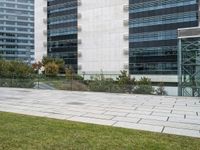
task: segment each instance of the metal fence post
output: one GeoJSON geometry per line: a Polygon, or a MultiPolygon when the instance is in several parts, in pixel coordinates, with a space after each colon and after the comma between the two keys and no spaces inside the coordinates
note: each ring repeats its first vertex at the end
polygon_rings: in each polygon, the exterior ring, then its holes
{"type": "Polygon", "coordinates": [[[182,94],[182,52],[181,43],[181,39],[179,39],[178,42],[178,96],[182,96],[183,92],[182,94]]]}

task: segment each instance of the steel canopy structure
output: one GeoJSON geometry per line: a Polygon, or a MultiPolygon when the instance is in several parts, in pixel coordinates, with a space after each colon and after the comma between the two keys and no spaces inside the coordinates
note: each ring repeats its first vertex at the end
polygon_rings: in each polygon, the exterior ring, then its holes
{"type": "Polygon", "coordinates": [[[196,28],[191,28],[179,29],[178,32],[179,40],[178,47],[179,45],[178,54],[178,62],[179,70],[178,68],[179,76],[179,96],[185,96],[200,97],[200,27],[194,27],[196,28]]]}

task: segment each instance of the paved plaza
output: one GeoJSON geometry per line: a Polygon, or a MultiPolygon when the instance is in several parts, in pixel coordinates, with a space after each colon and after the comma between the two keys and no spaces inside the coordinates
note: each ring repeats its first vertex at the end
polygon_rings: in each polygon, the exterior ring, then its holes
{"type": "Polygon", "coordinates": [[[106,93],[74,92],[68,91],[46,90],[20,89],[10,88],[0,88],[0,111],[7,112],[11,112],[30,115],[69,120],[74,121],[119,127],[142,130],[156,132],[196,137],[200,137],[200,98],[172,97],[166,97],[143,95],[114,94],[106,93]]]}

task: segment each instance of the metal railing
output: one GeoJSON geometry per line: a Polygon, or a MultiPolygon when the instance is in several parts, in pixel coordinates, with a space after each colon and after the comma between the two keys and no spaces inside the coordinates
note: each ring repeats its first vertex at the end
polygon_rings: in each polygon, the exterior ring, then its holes
{"type": "Polygon", "coordinates": [[[14,75],[5,78],[0,76],[0,87],[5,87],[26,88],[42,89],[51,90],[59,90],[78,91],[82,91],[101,92],[118,93],[139,94],[150,94],[167,95],[167,93],[164,89],[164,87],[159,87],[161,88],[156,89],[150,84],[139,84],[136,82],[132,83],[126,82],[121,82],[117,81],[117,76],[116,74],[104,75],[101,74],[97,75],[92,75],[86,74],[79,76],[81,75],[76,75],[74,74],[69,76],[61,75],[54,77],[50,77],[43,75],[35,75],[37,74],[29,76],[23,77],[18,77],[14,75]]]}

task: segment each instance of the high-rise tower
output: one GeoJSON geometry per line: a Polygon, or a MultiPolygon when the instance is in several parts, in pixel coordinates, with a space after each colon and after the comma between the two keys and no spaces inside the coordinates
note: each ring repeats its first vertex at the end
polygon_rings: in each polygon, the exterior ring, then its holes
{"type": "Polygon", "coordinates": [[[34,0],[1,0],[0,3],[0,54],[4,59],[11,60],[16,60],[16,59],[24,61],[30,63],[34,61],[34,0]]]}

